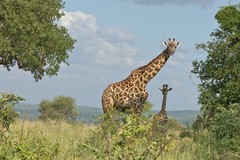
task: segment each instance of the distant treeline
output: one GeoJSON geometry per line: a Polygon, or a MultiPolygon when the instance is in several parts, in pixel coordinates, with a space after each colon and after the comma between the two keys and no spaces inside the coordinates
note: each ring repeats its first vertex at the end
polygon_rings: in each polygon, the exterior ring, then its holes
{"type": "MultiPolygon", "coordinates": [[[[78,121],[86,123],[97,123],[98,121],[99,116],[103,113],[101,108],[94,107],[88,106],[78,106],[79,115],[77,119],[78,121]]],[[[38,105],[34,104],[28,104],[20,103],[15,105],[15,110],[20,113],[19,114],[21,119],[35,120],[40,116],[40,112],[38,112],[38,105]]],[[[200,115],[200,111],[192,110],[183,110],[181,111],[168,111],[168,116],[177,120],[185,125],[191,124],[196,118],[199,113],[200,115]]],[[[153,110],[148,114],[152,115],[156,114],[158,111],[153,110]]]]}

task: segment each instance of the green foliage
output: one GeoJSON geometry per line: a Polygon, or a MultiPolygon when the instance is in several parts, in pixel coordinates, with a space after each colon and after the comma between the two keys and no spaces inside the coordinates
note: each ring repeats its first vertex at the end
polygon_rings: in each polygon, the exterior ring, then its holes
{"type": "Polygon", "coordinates": [[[147,99],[144,103],[143,108],[143,112],[149,112],[153,106],[153,104],[148,100],[147,99]]]}
{"type": "Polygon", "coordinates": [[[216,147],[219,153],[233,152],[234,153],[240,153],[240,108],[240,104],[232,104],[229,109],[221,108],[222,109],[220,114],[218,114],[213,118],[210,130],[212,132],[216,147]]]}
{"type": "Polygon", "coordinates": [[[168,125],[168,129],[172,129],[178,131],[180,131],[185,128],[182,123],[176,120],[177,119],[169,118],[168,120],[167,127],[168,125]]]}
{"type": "Polygon", "coordinates": [[[1,123],[3,128],[9,129],[9,125],[15,122],[18,117],[18,114],[13,108],[16,103],[18,103],[18,101],[22,101],[24,100],[23,98],[13,94],[7,93],[0,93],[1,98],[0,99],[0,123],[1,123]]]}
{"type": "Polygon", "coordinates": [[[61,152],[59,143],[54,144],[50,142],[47,138],[42,135],[42,133],[39,133],[33,136],[34,137],[29,136],[28,130],[26,134],[24,134],[20,132],[12,133],[7,135],[2,139],[1,140],[1,146],[5,146],[4,147],[0,147],[0,159],[26,159],[30,160],[41,159],[56,159],[60,152],[61,152]]]}
{"type": "Polygon", "coordinates": [[[198,116],[196,121],[193,125],[193,129],[198,132],[195,132],[196,136],[194,136],[199,148],[208,148],[208,157],[204,157],[207,159],[213,159],[214,157],[218,159],[223,159],[222,157],[229,155],[234,159],[239,158],[240,148],[240,122],[239,116],[240,112],[240,82],[239,80],[240,74],[240,3],[233,5],[222,7],[215,16],[215,18],[219,24],[219,28],[210,34],[212,40],[206,43],[197,44],[196,49],[202,49],[208,53],[206,60],[193,61],[193,68],[192,73],[197,75],[201,82],[198,86],[198,89],[200,93],[199,98],[199,104],[202,104],[201,108],[202,114],[198,116]]]}
{"type": "MultiPolygon", "coordinates": [[[[94,154],[96,159],[152,159],[156,159],[162,157],[169,152],[175,149],[178,144],[177,134],[173,132],[169,133],[165,132],[161,132],[161,127],[164,127],[158,124],[159,130],[153,129],[153,121],[148,118],[148,117],[131,114],[115,113],[116,112],[103,115],[103,121],[101,127],[97,130],[91,133],[90,137],[82,144],[82,148],[87,150],[94,154]]],[[[174,123],[171,124],[174,125],[174,123]]]]}
{"type": "MultiPolygon", "coordinates": [[[[113,159],[134,159],[179,160],[177,159],[192,160],[219,159],[216,155],[209,132],[203,132],[195,137],[195,141],[191,138],[180,138],[178,129],[174,131],[174,124],[169,128],[168,132],[164,134],[152,131],[152,120],[146,117],[141,117],[122,115],[114,118],[109,115],[104,115],[103,119],[108,122],[97,125],[93,125],[77,123],[71,124],[64,121],[57,123],[41,121],[36,121],[18,120],[17,123],[13,124],[8,132],[5,132],[0,138],[0,159],[49,159],[66,160],[71,159],[82,160],[109,159],[109,157],[113,159]],[[113,118],[113,121],[107,121],[108,118],[113,118]]],[[[229,152],[226,158],[230,159],[230,153],[229,152]]]]}
{"type": "Polygon", "coordinates": [[[61,18],[64,15],[63,10],[64,3],[60,0],[49,0],[39,1],[35,0],[31,1],[27,0],[1,0],[0,3],[0,64],[10,70],[10,67],[17,65],[19,69],[23,69],[25,71],[29,71],[33,74],[36,81],[40,79],[45,75],[50,75],[48,76],[56,75],[60,67],[61,62],[67,64],[68,55],[67,51],[72,51],[75,40],[73,40],[67,32],[67,29],[62,26],[57,25],[55,22],[61,18]]]}
{"type": "Polygon", "coordinates": [[[202,130],[204,131],[199,132],[194,135],[192,135],[195,142],[196,147],[195,154],[196,156],[197,154],[197,159],[203,159],[201,160],[210,159],[219,159],[219,157],[216,152],[216,149],[214,145],[214,141],[211,133],[207,130],[202,130]]]}
{"type": "Polygon", "coordinates": [[[78,114],[77,110],[77,106],[74,98],[65,96],[60,96],[56,97],[52,100],[44,100],[40,102],[39,107],[39,111],[41,114],[39,117],[39,119],[44,120],[52,120],[59,121],[64,120],[72,122],[76,121],[76,119],[78,114]]]}
{"type": "Polygon", "coordinates": [[[219,24],[219,28],[210,34],[212,41],[206,43],[198,44],[196,48],[205,50],[208,54],[208,55],[205,61],[201,60],[199,61],[195,60],[193,63],[194,70],[193,68],[192,72],[197,75],[201,82],[202,83],[198,85],[198,89],[200,93],[199,98],[199,102],[202,106],[201,109],[203,114],[202,118],[209,120],[217,113],[221,112],[220,108],[224,108],[228,109],[230,105],[235,103],[239,103],[240,95],[240,82],[239,80],[240,74],[240,15],[240,5],[222,7],[218,12],[215,17],[219,24]]]}

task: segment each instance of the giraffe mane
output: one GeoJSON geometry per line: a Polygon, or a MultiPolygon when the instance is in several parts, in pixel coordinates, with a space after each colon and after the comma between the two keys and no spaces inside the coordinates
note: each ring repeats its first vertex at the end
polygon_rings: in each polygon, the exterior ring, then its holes
{"type": "Polygon", "coordinates": [[[143,69],[146,65],[142,66],[141,66],[133,70],[130,74],[131,75],[135,73],[135,72],[143,69]]]}

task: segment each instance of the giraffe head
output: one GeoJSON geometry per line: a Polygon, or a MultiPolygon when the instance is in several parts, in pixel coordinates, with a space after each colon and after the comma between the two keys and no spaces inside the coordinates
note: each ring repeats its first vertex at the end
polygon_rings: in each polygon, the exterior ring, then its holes
{"type": "Polygon", "coordinates": [[[180,42],[176,42],[174,37],[172,41],[169,37],[169,41],[167,42],[163,42],[164,45],[167,46],[168,53],[171,55],[173,55],[175,51],[175,50],[180,44],[180,42]]]}
{"type": "Polygon", "coordinates": [[[172,88],[168,88],[168,85],[166,84],[164,84],[162,88],[163,89],[159,88],[160,90],[161,92],[162,90],[162,94],[165,95],[167,94],[167,92],[172,90],[172,88]]]}

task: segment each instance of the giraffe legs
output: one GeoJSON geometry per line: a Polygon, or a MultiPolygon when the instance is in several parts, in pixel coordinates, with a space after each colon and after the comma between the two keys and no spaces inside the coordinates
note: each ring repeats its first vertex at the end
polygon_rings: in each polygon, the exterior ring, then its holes
{"type": "Polygon", "coordinates": [[[104,91],[102,97],[102,108],[104,113],[105,113],[109,111],[113,110],[114,104],[114,103],[110,90],[109,92],[110,88],[111,87],[107,87],[104,91]]]}
{"type": "Polygon", "coordinates": [[[145,103],[140,100],[142,99],[134,99],[131,101],[131,105],[133,112],[133,113],[138,114],[140,115],[143,109],[143,103],[145,103]]]}
{"type": "Polygon", "coordinates": [[[107,98],[103,98],[102,101],[103,112],[105,113],[109,111],[112,111],[114,107],[114,102],[112,98],[113,97],[109,97],[107,98]]]}
{"type": "Polygon", "coordinates": [[[147,92],[144,92],[140,93],[135,96],[135,98],[132,98],[131,101],[131,106],[133,109],[133,113],[141,115],[139,114],[141,114],[143,109],[144,103],[146,100],[148,96],[148,93],[147,92]]]}

